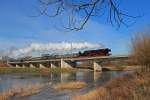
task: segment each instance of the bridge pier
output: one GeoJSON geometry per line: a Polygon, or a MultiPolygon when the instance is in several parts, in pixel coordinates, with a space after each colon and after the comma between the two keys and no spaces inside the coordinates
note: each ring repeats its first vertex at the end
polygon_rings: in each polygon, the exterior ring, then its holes
{"type": "Polygon", "coordinates": [[[64,61],[62,58],[61,60],[61,68],[71,68],[75,67],[75,62],[69,61],[64,61]]]}
{"type": "Polygon", "coordinates": [[[28,65],[31,67],[29,68],[35,68],[37,67],[33,64],[28,65]]]}
{"type": "Polygon", "coordinates": [[[102,67],[98,62],[94,61],[93,63],[94,67],[94,71],[102,71],[102,67]]]}
{"type": "Polygon", "coordinates": [[[39,68],[45,68],[47,67],[43,64],[39,64],[39,68]]]}
{"type": "Polygon", "coordinates": [[[18,64],[16,64],[16,68],[20,68],[22,67],[18,64]]]}
{"type": "Polygon", "coordinates": [[[51,68],[57,68],[58,67],[56,63],[57,62],[52,62],[50,63],[51,65],[50,64],[51,68]]]}
{"type": "Polygon", "coordinates": [[[22,68],[26,68],[26,65],[24,64],[22,64],[22,68]]]}

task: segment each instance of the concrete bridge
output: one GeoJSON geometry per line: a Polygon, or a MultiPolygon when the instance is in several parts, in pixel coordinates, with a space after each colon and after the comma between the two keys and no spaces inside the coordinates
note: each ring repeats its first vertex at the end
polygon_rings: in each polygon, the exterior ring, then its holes
{"type": "Polygon", "coordinates": [[[128,58],[128,56],[121,55],[119,56],[108,56],[92,57],[87,57],[71,58],[65,58],[55,59],[39,60],[29,60],[23,61],[7,62],[7,63],[10,67],[23,68],[27,67],[34,68],[54,68],[58,67],[65,68],[76,68],[76,63],[79,62],[88,61],[92,61],[93,65],[93,67],[92,65],[94,71],[102,71],[102,68],[105,66],[101,66],[101,63],[105,61],[105,62],[110,61],[127,60],[128,58]]]}

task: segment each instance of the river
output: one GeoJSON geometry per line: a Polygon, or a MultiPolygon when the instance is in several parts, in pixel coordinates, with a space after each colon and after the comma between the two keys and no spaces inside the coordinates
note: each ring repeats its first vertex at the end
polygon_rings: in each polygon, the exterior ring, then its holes
{"type": "Polygon", "coordinates": [[[48,83],[52,83],[50,84],[54,85],[58,83],[76,81],[83,81],[87,83],[88,85],[88,86],[82,89],[76,90],[70,90],[58,91],[54,90],[51,86],[47,86],[43,87],[41,91],[37,94],[25,97],[19,98],[21,97],[15,97],[10,99],[13,100],[70,100],[71,96],[76,95],[82,94],[87,92],[97,87],[97,86],[101,86],[105,84],[109,81],[125,74],[129,72],[125,71],[106,71],[102,72],[84,71],[78,71],[80,72],[68,73],[52,73],[48,75],[43,75],[27,73],[4,74],[0,74],[0,93],[1,93],[11,88],[15,85],[27,85],[39,83],[43,84],[48,83]]]}

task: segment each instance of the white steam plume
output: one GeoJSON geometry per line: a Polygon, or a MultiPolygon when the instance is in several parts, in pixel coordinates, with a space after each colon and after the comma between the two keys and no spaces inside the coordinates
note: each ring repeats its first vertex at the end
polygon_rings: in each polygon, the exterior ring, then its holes
{"type": "Polygon", "coordinates": [[[65,42],[62,42],[58,43],[50,43],[46,44],[38,43],[33,43],[28,46],[28,47],[17,49],[10,52],[12,53],[8,56],[15,57],[29,56],[29,55],[31,56],[33,52],[47,52],[54,53],[59,52],[63,53],[61,52],[66,52],[72,50],[76,50],[91,49],[98,48],[102,48],[104,47],[100,44],[95,44],[87,42],[76,42],[78,43],[72,42],[73,43],[65,42]]]}

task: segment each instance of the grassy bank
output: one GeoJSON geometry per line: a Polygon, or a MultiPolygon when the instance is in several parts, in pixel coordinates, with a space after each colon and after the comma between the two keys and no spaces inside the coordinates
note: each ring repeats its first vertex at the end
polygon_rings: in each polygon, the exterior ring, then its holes
{"type": "Polygon", "coordinates": [[[149,100],[150,96],[150,75],[149,71],[146,71],[142,72],[136,72],[132,74],[127,75],[119,78],[115,80],[113,80],[107,83],[105,86],[97,88],[98,89],[93,90],[86,94],[78,96],[73,97],[73,100],[149,100]]]}
{"type": "Polygon", "coordinates": [[[6,68],[2,67],[4,68],[0,68],[0,74],[4,74],[7,73],[5,74],[10,73],[31,73],[42,74],[55,73],[64,72],[62,73],[69,72],[75,72],[79,70],[75,69],[71,69],[61,68],[63,69],[59,68],[50,68],[52,69],[48,68],[12,68],[4,67],[6,68]]]}

